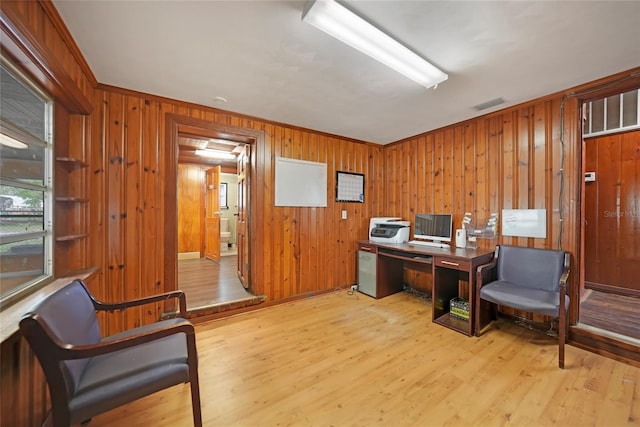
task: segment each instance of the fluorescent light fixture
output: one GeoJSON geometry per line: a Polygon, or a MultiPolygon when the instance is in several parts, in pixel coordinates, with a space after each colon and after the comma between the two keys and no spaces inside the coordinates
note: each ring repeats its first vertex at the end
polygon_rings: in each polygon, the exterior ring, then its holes
{"type": "Polygon", "coordinates": [[[448,75],[443,72],[395,40],[333,0],[312,0],[307,3],[301,19],[308,23],[393,69],[427,88],[432,87],[448,79],[448,75]]]}
{"type": "Polygon", "coordinates": [[[27,149],[28,145],[9,136],[4,134],[0,134],[0,144],[5,146],[14,148],[19,149],[27,149]]]}
{"type": "Polygon", "coordinates": [[[199,156],[211,158],[230,160],[237,158],[235,155],[229,152],[221,151],[219,150],[205,149],[203,150],[195,150],[195,154],[199,156]]]}

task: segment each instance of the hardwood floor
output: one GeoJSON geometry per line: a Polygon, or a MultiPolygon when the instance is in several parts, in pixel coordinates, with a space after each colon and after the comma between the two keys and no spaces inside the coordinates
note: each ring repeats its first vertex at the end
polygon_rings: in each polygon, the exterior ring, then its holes
{"type": "Polygon", "coordinates": [[[203,258],[182,260],[178,261],[178,288],[184,291],[187,297],[188,310],[211,305],[235,301],[253,297],[251,293],[247,292],[237,277],[237,256],[223,256],[219,263],[203,258]]]}
{"type": "Polygon", "coordinates": [[[640,340],[640,299],[628,296],[619,295],[592,290],[588,290],[586,298],[581,302],[580,309],[580,323],[586,325],[638,340],[640,340]]]}
{"type": "MultiPolygon", "coordinates": [[[[552,338],[506,322],[498,322],[480,337],[468,337],[433,323],[431,319],[431,303],[401,292],[379,300],[359,294],[349,295],[344,291],[331,293],[253,311],[196,326],[198,343],[203,418],[205,426],[490,426],[494,425],[537,426],[627,426],[640,424],[640,369],[569,345],[566,349],[566,370],[557,368],[557,342],[552,338]]],[[[89,426],[191,426],[189,387],[185,383],[94,418],[89,426]]]]}

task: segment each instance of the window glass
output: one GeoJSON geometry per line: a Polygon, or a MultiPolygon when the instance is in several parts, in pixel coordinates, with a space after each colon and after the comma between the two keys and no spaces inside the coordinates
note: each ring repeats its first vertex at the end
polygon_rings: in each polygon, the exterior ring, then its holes
{"type": "Polygon", "coordinates": [[[50,172],[52,168],[52,103],[11,66],[3,61],[1,69],[0,114],[0,305],[4,305],[28,291],[30,287],[42,282],[52,275],[52,241],[51,218],[53,194],[50,172]]]}
{"type": "Polygon", "coordinates": [[[616,95],[607,98],[607,114],[606,123],[607,121],[606,129],[615,129],[620,128],[620,95],[616,95]]]}
{"type": "Polygon", "coordinates": [[[604,131],[604,100],[600,99],[591,103],[591,133],[604,131]]]}
{"type": "Polygon", "coordinates": [[[638,125],[638,90],[633,90],[635,91],[630,91],[623,94],[623,127],[638,125]]]}

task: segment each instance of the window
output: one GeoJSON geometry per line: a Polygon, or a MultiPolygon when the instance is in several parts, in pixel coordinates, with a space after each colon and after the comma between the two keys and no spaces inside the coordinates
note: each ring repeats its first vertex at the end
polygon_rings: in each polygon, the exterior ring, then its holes
{"type": "Polygon", "coordinates": [[[48,99],[11,65],[3,61],[1,65],[0,122],[0,305],[4,305],[27,292],[29,288],[52,277],[52,206],[53,194],[52,171],[52,102],[48,99]]]}
{"type": "Polygon", "coordinates": [[[584,123],[583,136],[587,137],[601,135],[640,128],[640,88],[616,95],[586,103],[585,110],[585,119],[584,123]]]}

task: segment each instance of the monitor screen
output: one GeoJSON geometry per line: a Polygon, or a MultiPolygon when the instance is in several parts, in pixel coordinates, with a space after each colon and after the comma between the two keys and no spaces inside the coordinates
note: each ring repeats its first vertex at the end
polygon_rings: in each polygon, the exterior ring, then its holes
{"type": "Polygon", "coordinates": [[[437,241],[450,242],[452,235],[452,214],[416,214],[414,224],[414,239],[427,239],[437,241]]]}

